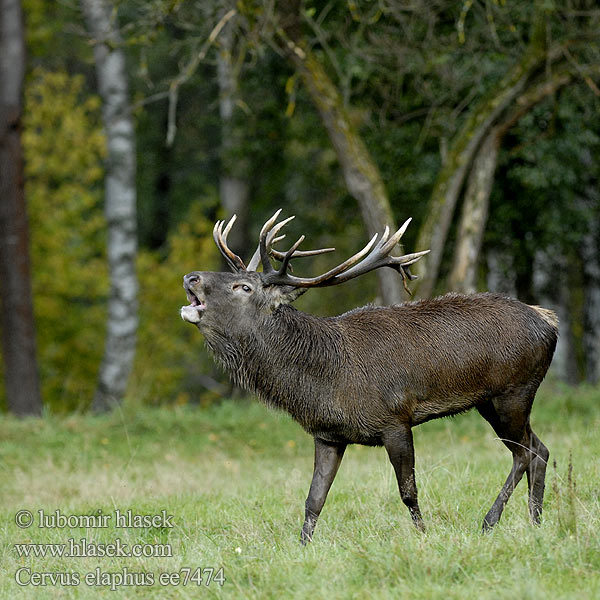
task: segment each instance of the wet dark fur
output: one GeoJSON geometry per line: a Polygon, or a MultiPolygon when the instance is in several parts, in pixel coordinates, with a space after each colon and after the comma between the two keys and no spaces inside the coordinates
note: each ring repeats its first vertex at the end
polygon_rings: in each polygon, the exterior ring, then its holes
{"type": "Polygon", "coordinates": [[[263,316],[249,335],[206,336],[208,345],[239,385],[255,393],[266,403],[288,411],[308,432],[327,440],[381,446],[381,431],[398,420],[415,425],[434,418],[466,411],[483,401],[520,386],[537,388],[549,366],[557,339],[557,330],[533,308],[513,299],[487,293],[469,296],[449,294],[439,298],[388,307],[363,307],[333,318],[321,318],[303,313],[286,304],[263,316]]]}
{"type": "Polygon", "coordinates": [[[550,364],[557,341],[557,321],[553,312],[492,293],[469,295],[448,294],[438,298],[388,307],[365,306],[336,317],[323,318],[305,314],[288,305],[300,292],[292,287],[270,285],[257,272],[227,273],[191,272],[183,280],[191,305],[182,309],[182,316],[196,324],[204,334],[207,345],[239,385],[258,395],[267,404],[288,411],[315,439],[315,461],[313,477],[306,504],[302,543],[310,542],[319,515],[348,444],[384,445],[395,471],[401,497],[418,529],[425,528],[418,504],[415,479],[412,427],[432,419],[477,408],[513,455],[513,468],[493,505],[483,520],[483,530],[491,528],[500,518],[505,505],[517,483],[526,473],[529,487],[529,512],[534,523],[539,523],[542,510],[548,450],[530,428],[529,417],[535,393],[550,364]]]}

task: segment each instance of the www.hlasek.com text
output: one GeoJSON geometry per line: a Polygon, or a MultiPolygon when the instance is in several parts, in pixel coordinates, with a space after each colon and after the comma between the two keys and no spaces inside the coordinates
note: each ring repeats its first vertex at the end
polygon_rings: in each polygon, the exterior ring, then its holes
{"type": "Polygon", "coordinates": [[[132,557],[173,557],[171,545],[167,543],[142,543],[128,544],[117,538],[109,543],[98,543],[82,538],[77,540],[70,538],[64,543],[17,543],[13,545],[18,558],[56,558],[121,557],[127,558],[132,557]]]}

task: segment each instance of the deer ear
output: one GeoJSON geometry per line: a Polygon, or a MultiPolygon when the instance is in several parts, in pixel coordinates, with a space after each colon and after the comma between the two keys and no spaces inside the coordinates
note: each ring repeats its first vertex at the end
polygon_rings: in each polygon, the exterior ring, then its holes
{"type": "Polygon", "coordinates": [[[286,296],[288,299],[289,303],[293,302],[294,301],[308,290],[308,288],[301,288],[289,287],[286,296]]]}
{"type": "Polygon", "coordinates": [[[279,285],[268,285],[264,288],[272,297],[277,305],[284,304],[289,304],[295,301],[300,296],[307,291],[308,288],[297,288],[293,286],[279,285]]]}

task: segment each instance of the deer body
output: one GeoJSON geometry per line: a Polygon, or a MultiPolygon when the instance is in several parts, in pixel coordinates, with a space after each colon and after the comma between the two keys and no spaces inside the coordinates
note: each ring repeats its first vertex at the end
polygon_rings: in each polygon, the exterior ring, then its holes
{"type": "MultiPolygon", "coordinates": [[[[267,404],[287,411],[315,440],[315,470],[307,501],[302,541],[309,541],[347,444],[384,445],[396,472],[400,493],[417,527],[423,528],[414,476],[414,455],[411,427],[435,418],[459,413],[475,408],[486,418],[513,454],[513,468],[498,498],[484,519],[484,529],[498,521],[509,495],[526,471],[530,487],[530,511],[533,521],[540,521],[547,450],[529,427],[529,415],[534,395],[550,364],[558,333],[554,313],[494,294],[452,295],[389,307],[366,306],[335,317],[317,317],[300,312],[287,304],[298,295],[298,284],[330,285],[331,278],[324,281],[288,279],[287,271],[277,271],[274,284],[267,274],[237,268],[235,273],[192,272],[184,277],[184,285],[192,304],[182,309],[183,318],[196,324],[204,334],[208,347],[239,385],[258,395],[267,404]]],[[[267,262],[268,232],[261,234],[263,267],[267,262]]],[[[343,267],[341,276],[358,267],[343,267]]],[[[362,263],[371,259],[381,242],[362,263]]],[[[295,258],[296,245],[287,253],[295,258]]]]}

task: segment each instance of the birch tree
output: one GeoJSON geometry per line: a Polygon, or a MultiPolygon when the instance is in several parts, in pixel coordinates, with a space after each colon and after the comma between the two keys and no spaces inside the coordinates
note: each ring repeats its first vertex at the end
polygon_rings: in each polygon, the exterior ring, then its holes
{"type": "Polygon", "coordinates": [[[108,303],[108,317],[104,356],[101,364],[97,388],[93,402],[94,411],[105,411],[122,401],[134,359],[138,321],[137,304],[138,287],[135,266],[137,248],[135,172],[136,168],[134,123],[130,112],[127,76],[124,53],[120,46],[120,35],[115,21],[116,11],[110,0],[80,0],[93,45],[98,89],[103,102],[102,113],[108,149],[105,182],[105,213],[108,225],[108,238],[107,249],[110,279],[110,295],[108,303]]]}
{"type": "Polygon", "coordinates": [[[25,49],[23,16],[20,0],[0,0],[0,284],[2,349],[8,406],[11,412],[20,415],[40,414],[41,410],[41,400],[36,358],[36,346],[30,271],[28,222],[23,183],[23,155],[21,141],[21,124],[23,101],[23,84],[25,69],[25,49]]]}

